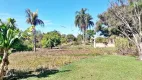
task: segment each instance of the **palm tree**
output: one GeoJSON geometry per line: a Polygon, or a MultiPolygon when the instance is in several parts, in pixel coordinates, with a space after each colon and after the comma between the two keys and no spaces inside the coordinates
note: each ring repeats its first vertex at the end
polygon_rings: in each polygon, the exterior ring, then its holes
{"type": "MultiPolygon", "coordinates": [[[[4,78],[2,77],[6,75],[6,71],[8,70],[8,65],[9,63],[8,58],[8,54],[9,56],[8,52],[14,43],[15,40],[19,38],[20,38],[20,34],[18,30],[14,28],[9,26],[10,25],[9,21],[6,23],[2,23],[4,22],[0,21],[0,49],[4,51],[2,51],[3,53],[1,57],[0,73],[0,79],[3,80],[2,78],[4,78]]],[[[14,25],[13,23],[12,25],[14,25]]]]}
{"type": "Polygon", "coordinates": [[[32,11],[29,9],[26,10],[26,14],[27,20],[26,21],[27,23],[32,25],[32,31],[34,38],[33,36],[34,49],[35,53],[36,51],[36,31],[35,27],[38,25],[44,26],[44,22],[42,20],[38,19],[38,11],[34,12],[30,12],[32,11]]]}
{"type": "Polygon", "coordinates": [[[76,13],[75,20],[75,25],[77,28],[78,26],[81,31],[82,33],[83,31],[83,38],[84,44],[86,41],[86,30],[89,28],[94,26],[93,20],[92,22],[91,20],[93,19],[91,15],[88,13],[86,13],[87,9],[85,8],[86,9],[82,8],[81,11],[77,11],[76,13]]]}

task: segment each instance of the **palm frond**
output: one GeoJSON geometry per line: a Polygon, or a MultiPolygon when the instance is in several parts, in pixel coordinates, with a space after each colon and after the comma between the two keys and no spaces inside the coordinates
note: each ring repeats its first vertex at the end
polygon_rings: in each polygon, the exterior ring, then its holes
{"type": "Polygon", "coordinates": [[[76,12],[75,21],[76,22],[74,22],[76,27],[79,27],[81,31],[83,31],[89,28],[89,27],[93,27],[94,25],[93,21],[90,21],[93,19],[91,15],[88,13],[86,13],[87,9],[86,8],[82,8],[81,10],[76,12]]]}
{"type": "Polygon", "coordinates": [[[15,29],[16,29],[16,23],[15,25],[16,21],[17,20],[10,18],[8,18],[7,21],[6,25],[10,28],[15,29]]]}
{"type": "Polygon", "coordinates": [[[26,22],[29,24],[32,24],[32,22],[31,18],[27,18],[26,22]]]}
{"type": "Polygon", "coordinates": [[[31,12],[30,9],[28,9],[26,10],[26,14],[27,20],[26,21],[27,23],[35,26],[38,25],[44,26],[44,22],[42,20],[38,19],[38,10],[35,12],[31,12]]]}
{"type": "Polygon", "coordinates": [[[30,9],[26,9],[25,11],[26,13],[26,17],[29,18],[31,17],[32,11],[31,13],[30,9]]]}
{"type": "Polygon", "coordinates": [[[37,20],[38,18],[38,13],[34,12],[32,18],[33,22],[37,20]]]}
{"type": "Polygon", "coordinates": [[[38,19],[37,18],[34,22],[34,25],[39,25],[44,26],[44,22],[42,20],[38,19]]]}

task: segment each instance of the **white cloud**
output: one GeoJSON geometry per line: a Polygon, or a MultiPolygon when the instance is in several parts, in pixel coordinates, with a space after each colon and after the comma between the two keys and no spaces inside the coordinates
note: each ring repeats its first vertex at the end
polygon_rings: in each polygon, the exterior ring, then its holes
{"type": "Polygon", "coordinates": [[[53,24],[51,20],[43,20],[43,21],[46,27],[48,25],[52,25],[53,24]]]}

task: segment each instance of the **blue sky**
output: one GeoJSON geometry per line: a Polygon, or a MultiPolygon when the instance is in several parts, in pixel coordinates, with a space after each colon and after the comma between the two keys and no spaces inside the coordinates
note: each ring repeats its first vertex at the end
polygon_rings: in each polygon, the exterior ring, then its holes
{"type": "Polygon", "coordinates": [[[63,34],[68,34],[72,33],[72,34],[76,35],[80,33],[79,29],[74,26],[74,24],[75,12],[80,10],[82,8],[87,8],[89,13],[91,14],[94,19],[93,18],[94,23],[95,23],[97,19],[97,15],[103,12],[107,9],[109,3],[108,1],[110,0],[0,0],[1,5],[0,6],[0,19],[5,20],[10,17],[16,19],[17,23],[16,23],[19,29],[24,30],[31,26],[26,23],[25,10],[28,8],[32,10],[32,11],[36,11],[38,8],[39,14],[39,18],[43,20],[45,24],[45,27],[43,27],[37,26],[37,30],[41,30],[43,32],[47,32],[51,31],[56,30],[63,34]],[[63,26],[65,27],[62,27],[63,26]]]}

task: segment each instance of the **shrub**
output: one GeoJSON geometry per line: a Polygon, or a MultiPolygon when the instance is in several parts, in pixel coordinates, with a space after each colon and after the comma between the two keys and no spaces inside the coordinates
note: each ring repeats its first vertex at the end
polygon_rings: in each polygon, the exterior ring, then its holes
{"type": "Polygon", "coordinates": [[[103,43],[107,42],[108,39],[106,38],[100,37],[98,37],[95,39],[96,43],[103,43]]]}
{"type": "Polygon", "coordinates": [[[60,34],[56,31],[50,31],[52,32],[48,32],[48,33],[43,35],[43,37],[41,41],[42,47],[47,48],[49,48],[50,46],[50,48],[58,46],[60,43],[61,45],[61,38],[60,34]]]}
{"type": "Polygon", "coordinates": [[[79,34],[78,33],[76,40],[77,38],[77,42],[82,43],[83,37],[83,35],[79,34]]]}
{"type": "Polygon", "coordinates": [[[67,41],[70,42],[76,41],[76,37],[72,34],[68,34],[67,37],[67,41]]]}
{"type": "Polygon", "coordinates": [[[73,45],[79,45],[81,43],[77,41],[75,41],[74,40],[73,45]]]}
{"type": "Polygon", "coordinates": [[[67,43],[67,39],[65,38],[61,38],[61,44],[66,43],[67,43]]]}
{"type": "Polygon", "coordinates": [[[115,40],[115,44],[117,51],[118,54],[126,55],[127,54],[134,54],[136,51],[135,45],[134,47],[133,45],[129,43],[129,40],[125,38],[117,37],[115,40]]]}
{"type": "Polygon", "coordinates": [[[12,45],[12,48],[17,51],[31,51],[32,50],[32,46],[31,46],[24,44],[22,40],[16,40],[15,43],[17,44],[12,45]]]}

